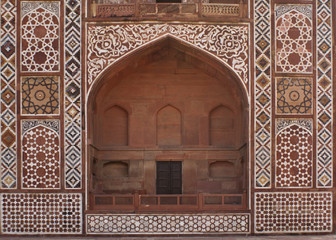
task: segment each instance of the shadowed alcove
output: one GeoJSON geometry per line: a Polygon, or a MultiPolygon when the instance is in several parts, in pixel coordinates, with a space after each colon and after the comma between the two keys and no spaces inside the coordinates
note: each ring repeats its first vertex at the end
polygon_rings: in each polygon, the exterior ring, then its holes
{"type": "Polygon", "coordinates": [[[241,82],[223,63],[203,52],[171,37],[166,37],[140,49],[109,68],[94,86],[89,95],[88,108],[89,189],[91,210],[101,210],[134,212],[141,211],[221,211],[246,208],[248,141],[248,101],[241,82]]]}

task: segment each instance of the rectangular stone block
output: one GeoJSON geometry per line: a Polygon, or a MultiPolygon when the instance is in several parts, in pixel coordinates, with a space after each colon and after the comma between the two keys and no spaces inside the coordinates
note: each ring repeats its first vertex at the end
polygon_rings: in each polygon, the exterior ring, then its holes
{"type": "Polygon", "coordinates": [[[156,12],[156,4],[140,4],[139,7],[140,15],[155,14],[156,12]]]}
{"type": "Polygon", "coordinates": [[[182,13],[197,13],[197,6],[194,4],[182,4],[182,13]]]}
{"type": "Polygon", "coordinates": [[[179,13],[179,5],[177,4],[158,4],[158,13],[168,13],[170,14],[175,13],[179,13]]]}

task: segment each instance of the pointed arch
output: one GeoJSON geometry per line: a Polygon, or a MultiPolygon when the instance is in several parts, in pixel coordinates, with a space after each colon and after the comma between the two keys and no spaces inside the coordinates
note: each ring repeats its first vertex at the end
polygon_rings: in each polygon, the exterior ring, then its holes
{"type": "MultiPolygon", "coordinates": [[[[136,68],[129,62],[139,59],[143,56],[155,51],[168,41],[181,48],[186,53],[198,59],[198,61],[208,65],[207,63],[211,63],[211,70],[208,74],[213,74],[213,67],[218,78],[219,77],[230,78],[237,86],[241,91],[243,101],[247,107],[250,103],[249,92],[248,87],[241,78],[230,65],[218,57],[210,53],[203,49],[169,33],[167,33],[148,42],[139,47],[129,51],[128,53],[118,58],[102,71],[95,79],[97,79],[87,88],[86,101],[88,105],[98,89],[104,84],[104,80],[122,74],[122,70],[136,68]]],[[[207,70],[207,67],[203,68],[207,70]]]]}
{"type": "Polygon", "coordinates": [[[235,122],[235,113],[228,107],[223,105],[219,105],[210,111],[209,116],[209,129],[210,141],[210,145],[217,146],[235,146],[235,134],[236,136],[235,129],[236,129],[235,122]]]}
{"type": "Polygon", "coordinates": [[[97,124],[99,133],[98,136],[98,140],[101,146],[124,146],[128,145],[128,112],[122,107],[118,105],[114,105],[104,111],[97,121],[101,124],[97,124]]]}
{"type": "Polygon", "coordinates": [[[47,189],[60,188],[60,144],[59,133],[53,129],[43,124],[38,124],[34,123],[36,125],[26,130],[22,136],[22,180],[22,188],[31,189],[47,189]],[[36,146],[40,146],[37,149],[36,146]],[[30,149],[36,149],[33,151],[30,149]]]}
{"type": "MultiPolygon", "coordinates": [[[[127,55],[117,62],[107,71],[101,74],[101,78],[92,86],[87,101],[88,130],[87,138],[89,153],[88,170],[91,174],[89,180],[96,183],[89,188],[94,198],[96,194],[104,194],[105,186],[110,186],[115,180],[107,179],[108,172],[114,172],[114,164],[104,164],[108,162],[129,161],[129,178],[118,178],[118,191],[125,193],[140,191],[149,194],[155,194],[155,162],[164,159],[168,161],[183,161],[182,174],[190,173],[195,174],[195,178],[190,178],[183,191],[192,193],[203,192],[209,192],[208,188],[216,188],[220,192],[243,192],[246,188],[245,169],[247,165],[244,159],[248,158],[248,97],[239,79],[231,70],[211,56],[190,46],[175,38],[167,37],[127,55]],[[125,109],[129,115],[129,141],[127,146],[122,145],[97,146],[92,139],[99,138],[101,134],[94,129],[96,125],[103,126],[91,119],[100,114],[107,119],[112,118],[105,115],[116,105],[125,109]],[[236,141],[237,137],[230,137],[235,141],[231,145],[219,144],[214,147],[209,145],[209,115],[210,111],[214,120],[219,116],[240,114],[239,118],[233,120],[246,119],[235,125],[241,126],[241,132],[245,132],[245,137],[240,137],[240,142],[236,141]],[[208,161],[230,161],[235,163],[241,173],[241,178],[232,177],[228,179],[217,173],[229,164],[219,164],[212,166],[213,180],[207,173],[208,161]],[[233,189],[218,188],[219,185],[228,186],[234,182],[233,189]],[[199,168],[205,169],[202,176],[196,176],[199,168]],[[200,156],[200,161],[193,161],[195,155],[200,156]],[[221,108],[226,108],[222,114],[221,108]],[[209,150],[215,154],[208,154],[209,150]],[[234,151],[236,156],[231,157],[234,151]],[[179,152],[176,156],[175,151],[179,152]]],[[[126,169],[124,165],[118,165],[121,169],[126,169]]]]}
{"type": "MultiPolygon", "coordinates": [[[[313,180],[312,172],[313,168],[313,143],[312,133],[303,124],[290,122],[289,124],[279,131],[276,136],[276,187],[311,187],[313,180]]],[[[282,120],[278,120],[278,126],[280,121],[282,120]]],[[[312,126],[312,122],[308,123],[312,126]]]]}
{"type": "Polygon", "coordinates": [[[180,110],[173,106],[168,104],[162,108],[157,112],[157,145],[164,146],[178,146],[182,145],[182,116],[180,110]]]}

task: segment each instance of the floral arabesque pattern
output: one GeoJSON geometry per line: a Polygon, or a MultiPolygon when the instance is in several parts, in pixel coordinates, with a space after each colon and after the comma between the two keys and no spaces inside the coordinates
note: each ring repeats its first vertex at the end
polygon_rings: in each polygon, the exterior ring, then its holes
{"type": "Polygon", "coordinates": [[[88,25],[88,53],[87,51],[88,61],[87,69],[88,77],[88,88],[92,85],[100,73],[121,57],[129,52],[165,35],[169,35],[194,45],[218,57],[233,69],[241,79],[244,85],[248,86],[248,27],[245,25],[232,26],[224,25],[209,25],[167,24],[133,24],[129,25],[123,24],[113,24],[115,25],[104,26],[88,25]]]}

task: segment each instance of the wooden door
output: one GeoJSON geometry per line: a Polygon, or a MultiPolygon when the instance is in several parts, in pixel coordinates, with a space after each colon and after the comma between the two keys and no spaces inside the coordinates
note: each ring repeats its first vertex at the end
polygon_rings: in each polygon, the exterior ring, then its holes
{"type": "Polygon", "coordinates": [[[182,162],[180,161],[158,161],[157,164],[157,177],[156,184],[157,194],[182,194],[182,162]]]}

